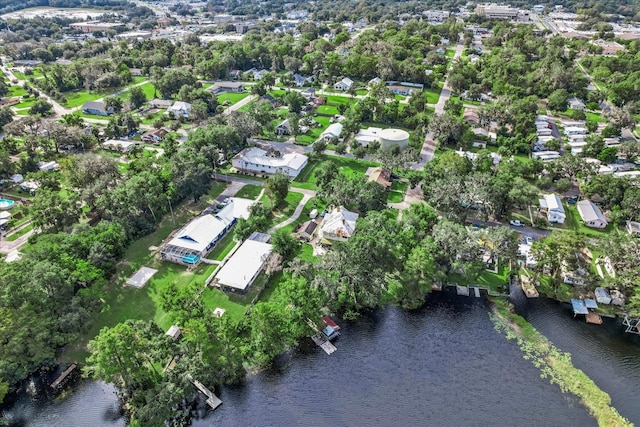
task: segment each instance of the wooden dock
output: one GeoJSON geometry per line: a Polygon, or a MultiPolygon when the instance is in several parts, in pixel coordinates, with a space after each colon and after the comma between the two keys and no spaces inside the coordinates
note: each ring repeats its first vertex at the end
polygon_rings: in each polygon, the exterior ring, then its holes
{"type": "Polygon", "coordinates": [[[78,365],[76,363],[72,363],[51,385],[51,388],[55,389],[61,386],[67,379],[72,372],[76,369],[78,365]]]}
{"type": "Polygon", "coordinates": [[[599,313],[590,310],[588,314],[584,315],[587,323],[597,324],[601,324],[604,322],[603,321],[599,313]]]}
{"type": "Polygon", "coordinates": [[[207,397],[206,404],[210,406],[212,410],[214,410],[223,403],[213,392],[212,392],[201,383],[199,381],[195,380],[189,375],[188,378],[197,389],[201,393],[207,397]]]}
{"type": "Polygon", "coordinates": [[[312,336],[312,339],[316,345],[317,345],[325,351],[325,353],[329,355],[336,351],[337,349],[329,340],[323,332],[319,332],[312,336]]]}
{"type": "Polygon", "coordinates": [[[640,318],[633,318],[628,316],[630,315],[625,315],[624,319],[622,323],[626,328],[625,332],[628,333],[636,334],[640,335],[640,318]]]}
{"type": "Polygon", "coordinates": [[[478,298],[480,298],[480,292],[478,287],[473,287],[475,297],[478,298]]]}

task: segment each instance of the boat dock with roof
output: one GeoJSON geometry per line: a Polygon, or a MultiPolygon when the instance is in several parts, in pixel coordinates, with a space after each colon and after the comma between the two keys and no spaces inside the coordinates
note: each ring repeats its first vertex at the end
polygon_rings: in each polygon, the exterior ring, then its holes
{"type": "Polygon", "coordinates": [[[587,323],[602,324],[602,319],[599,313],[597,312],[598,306],[596,301],[592,299],[572,299],[571,302],[572,308],[574,313],[574,317],[579,314],[581,315],[585,315],[585,319],[587,323]]]}
{"type": "Polygon", "coordinates": [[[319,330],[315,323],[311,320],[307,318],[307,323],[311,329],[316,332],[311,338],[315,344],[328,354],[333,354],[337,349],[330,341],[340,336],[340,326],[335,323],[330,317],[324,316],[322,320],[326,327],[323,330],[319,330]]]}

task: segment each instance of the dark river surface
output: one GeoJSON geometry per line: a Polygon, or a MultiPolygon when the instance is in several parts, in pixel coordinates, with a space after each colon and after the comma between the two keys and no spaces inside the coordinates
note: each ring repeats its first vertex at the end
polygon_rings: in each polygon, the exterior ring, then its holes
{"type": "MultiPolygon", "coordinates": [[[[217,410],[194,422],[193,426],[457,426],[596,426],[595,422],[574,396],[561,393],[558,387],[549,383],[529,361],[524,359],[516,344],[496,332],[488,315],[489,303],[484,299],[457,297],[448,292],[433,294],[422,309],[410,312],[391,307],[352,322],[340,321],[344,333],[336,342],[338,351],[329,356],[311,343],[278,358],[273,369],[249,376],[243,385],[216,389],[224,403],[217,410]]],[[[623,415],[640,425],[640,340],[626,336],[613,321],[595,327],[573,319],[565,306],[545,299],[523,302],[515,298],[519,310],[560,348],[573,354],[574,363],[581,368],[602,388],[611,394],[614,404],[623,415]]],[[[106,426],[124,426],[125,420],[117,415],[117,402],[111,386],[96,382],[81,382],[70,397],[55,401],[33,402],[25,395],[4,412],[18,426],[106,426]]]]}

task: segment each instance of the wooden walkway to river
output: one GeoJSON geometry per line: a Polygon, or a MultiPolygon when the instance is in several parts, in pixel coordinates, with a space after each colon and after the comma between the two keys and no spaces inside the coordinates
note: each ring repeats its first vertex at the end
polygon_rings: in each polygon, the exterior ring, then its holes
{"type": "Polygon", "coordinates": [[[51,385],[51,388],[55,389],[61,386],[67,379],[72,372],[76,369],[78,365],[76,363],[72,363],[51,385]]]}
{"type": "Polygon", "coordinates": [[[200,392],[207,397],[206,404],[210,406],[212,410],[214,410],[223,403],[213,392],[212,392],[201,383],[199,381],[195,380],[189,375],[187,377],[198,390],[200,392]]]}

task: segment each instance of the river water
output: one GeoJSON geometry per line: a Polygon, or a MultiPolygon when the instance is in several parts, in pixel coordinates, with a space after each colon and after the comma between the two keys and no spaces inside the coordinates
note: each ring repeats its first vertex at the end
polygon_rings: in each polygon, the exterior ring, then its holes
{"type": "MultiPolygon", "coordinates": [[[[487,300],[455,296],[448,292],[433,294],[422,309],[410,312],[391,307],[352,322],[342,321],[343,335],[336,342],[339,351],[329,356],[309,342],[301,347],[278,358],[273,368],[249,377],[243,385],[216,389],[224,404],[201,420],[194,420],[193,426],[379,426],[402,425],[438,426],[596,426],[595,422],[578,401],[544,379],[530,361],[524,360],[516,344],[495,331],[488,315],[489,307],[487,300]]],[[[640,425],[640,408],[634,407],[633,393],[640,391],[640,343],[625,336],[610,321],[594,333],[592,326],[573,319],[564,306],[546,300],[516,303],[529,320],[563,350],[580,349],[579,355],[574,355],[574,362],[612,395],[613,401],[623,415],[640,425]],[[622,390],[613,392],[622,383],[622,390]]],[[[24,396],[4,412],[23,426],[123,426],[124,419],[118,417],[114,391],[110,386],[96,382],[83,382],[71,397],[59,401],[34,403],[24,396]]]]}

